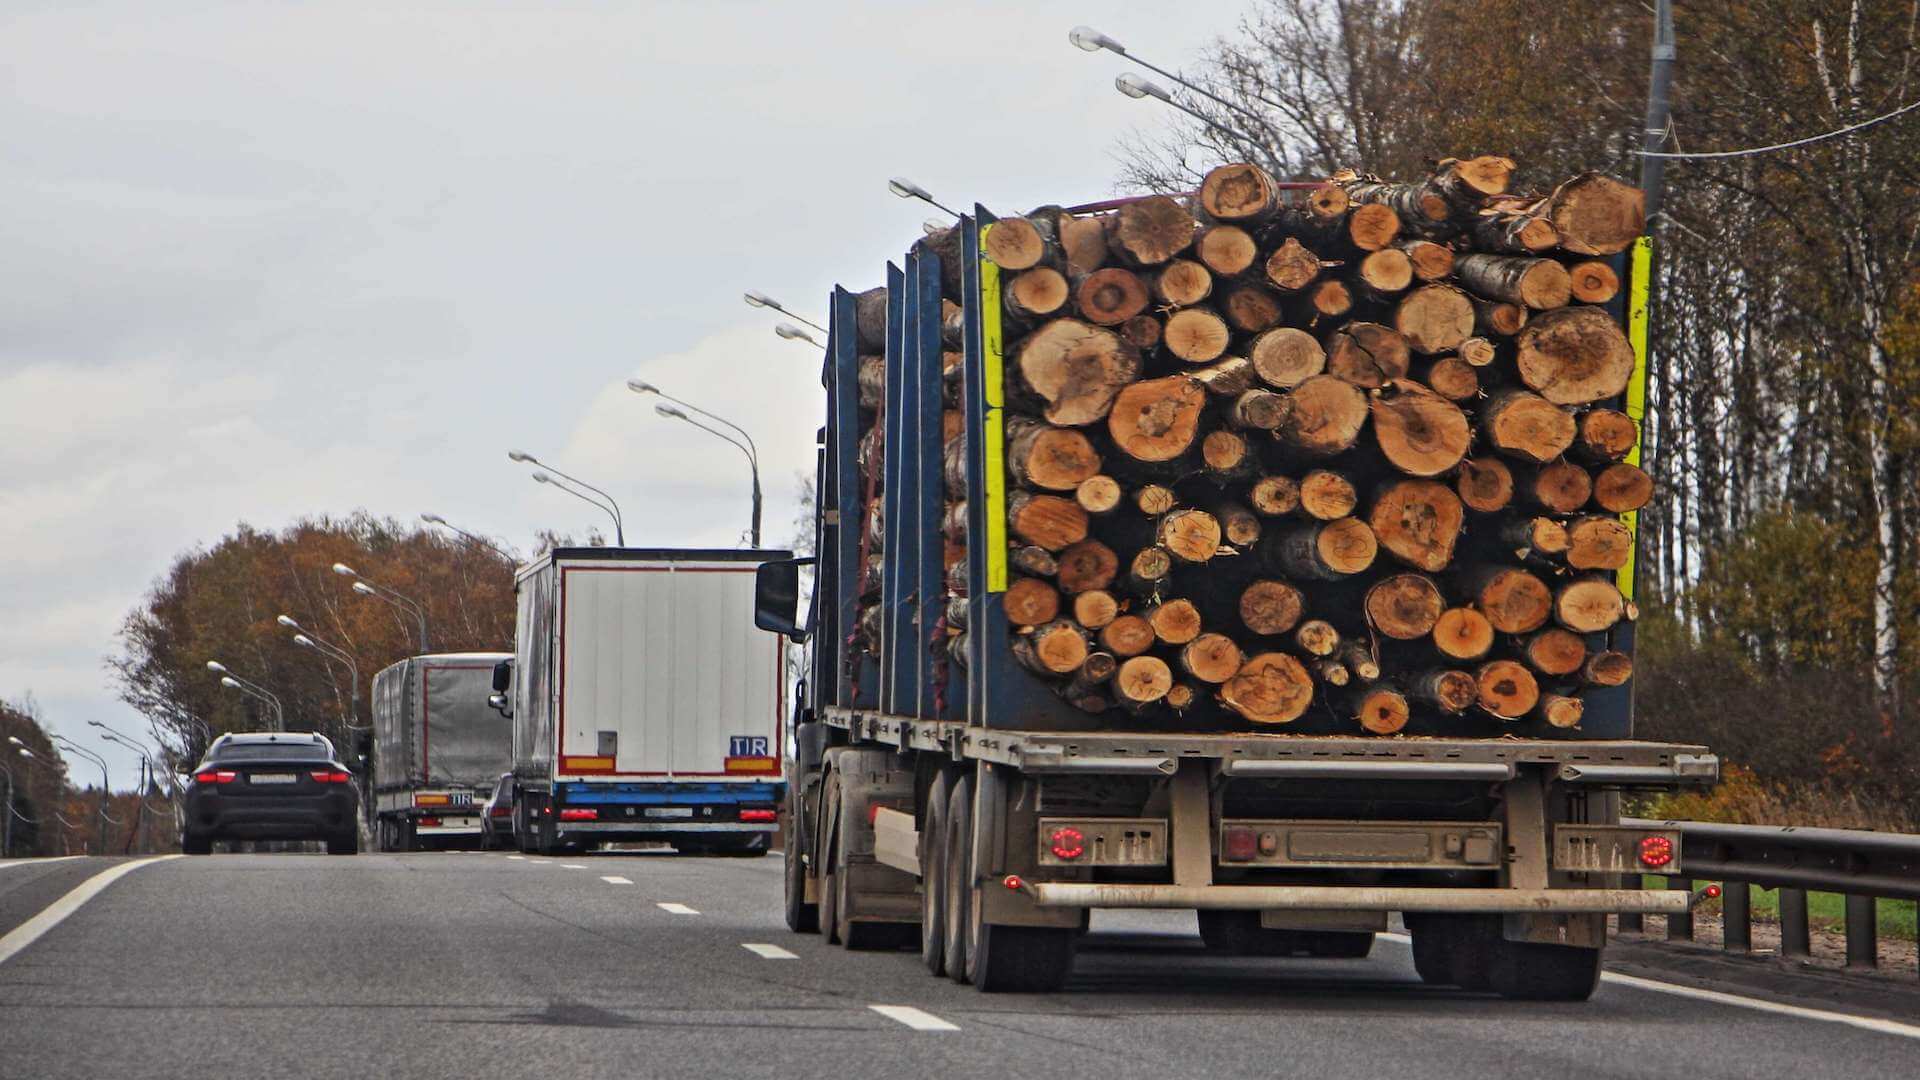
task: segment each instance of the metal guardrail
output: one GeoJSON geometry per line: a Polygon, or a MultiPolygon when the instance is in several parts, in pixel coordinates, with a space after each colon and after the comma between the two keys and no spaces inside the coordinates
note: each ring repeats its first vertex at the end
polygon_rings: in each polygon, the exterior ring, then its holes
{"type": "MultiPolygon", "coordinates": [[[[1687,877],[1669,877],[1668,888],[1691,889],[1694,878],[1778,889],[1783,957],[1806,960],[1811,954],[1807,900],[1808,889],[1844,895],[1847,968],[1865,971],[1878,967],[1877,903],[1880,898],[1920,900],[1920,836],[1855,830],[1623,819],[1622,825],[1679,830],[1682,834],[1681,871],[1687,877]]],[[[1752,948],[1750,897],[1746,888],[1723,889],[1724,948],[1744,953],[1752,948]]],[[[1668,916],[1667,935],[1670,940],[1693,940],[1693,917],[1668,916]]],[[[1638,916],[1621,916],[1621,930],[1642,929],[1643,919],[1638,916]]]]}

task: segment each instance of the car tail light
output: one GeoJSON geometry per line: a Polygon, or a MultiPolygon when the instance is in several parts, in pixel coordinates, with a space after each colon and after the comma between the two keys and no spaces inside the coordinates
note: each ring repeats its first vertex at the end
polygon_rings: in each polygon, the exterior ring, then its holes
{"type": "Polygon", "coordinates": [[[310,773],[313,780],[319,783],[327,783],[343,784],[351,782],[351,775],[343,771],[315,770],[310,773]]]}
{"type": "Polygon", "coordinates": [[[1673,842],[1665,836],[1653,835],[1642,838],[1639,845],[1639,854],[1641,862],[1646,866],[1656,868],[1665,866],[1671,863],[1673,858],[1673,842]]]}
{"type": "Polygon", "coordinates": [[[1242,862],[1251,860],[1254,856],[1258,845],[1258,836],[1253,829],[1242,827],[1230,827],[1225,830],[1223,838],[1223,858],[1228,861],[1242,862]]]}
{"type": "Polygon", "coordinates": [[[417,820],[418,826],[429,828],[439,827],[442,823],[441,819],[437,817],[424,817],[417,820]]]}
{"type": "Polygon", "coordinates": [[[1064,860],[1072,860],[1080,858],[1085,852],[1085,836],[1080,830],[1064,826],[1055,829],[1049,837],[1049,847],[1055,857],[1064,860]]]}
{"type": "Polygon", "coordinates": [[[559,821],[597,821],[598,813],[597,809],[589,808],[564,808],[559,811],[559,821]]]}
{"type": "Polygon", "coordinates": [[[194,778],[195,782],[210,784],[226,784],[234,782],[238,776],[237,771],[208,769],[195,774],[194,778]]]}
{"type": "Polygon", "coordinates": [[[490,809],[489,814],[493,817],[510,817],[512,813],[511,806],[496,806],[490,809]]]}
{"type": "Polygon", "coordinates": [[[772,809],[741,809],[738,816],[741,822],[754,823],[771,823],[776,821],[777,817],[776,811],[772,809]]]}

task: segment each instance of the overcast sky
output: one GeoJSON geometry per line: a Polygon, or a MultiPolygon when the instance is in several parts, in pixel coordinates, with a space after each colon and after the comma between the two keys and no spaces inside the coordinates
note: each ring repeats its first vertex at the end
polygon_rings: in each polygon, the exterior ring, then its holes
{"type": "MultiPolygon", "coordinates": [[[[1161,104],[1119,97],[1110,84],[1125,62],[1072,49],[1065,31],[1088,20],[1153,61],[1182,64],[1238,17],[1244,0],[1191,0],[1184,4],[938,3],[557,2],[94,3],[8,1],[0,15],[0,551],[0,698],[34,694],[55,729],[97,747],[88,719],[144,731],[145,722],[115,698],[102,666],[121,620],[181,550],[215,541],[241,521],[276,529],[300,515],[364,510],[411,519],[424,510],[527,547],[536,528],[581,532],[595,522],[591,508],[534,484],[504,454],[516,445],[608,488],[625,506],[634,544],[731,546],[746,523],[747,475],[738,453],[691,427],[659,418],[622,384],[636,374],[740,422],[763,447],[769,547],[791,540],[795,490],[820,418],[817,353],[771,334],[772,320],[739,299],[751,287],[819,319],[832,284],[876,285],[931,211],[886,193],[888,175],[909,175],[950,204],[1012,208],[1098,198],[1113,190],[1115,138],[1162,121],[1161,104]]],[[[120,784],[136,776],[130,757],[107,748],[120,784]]]]}

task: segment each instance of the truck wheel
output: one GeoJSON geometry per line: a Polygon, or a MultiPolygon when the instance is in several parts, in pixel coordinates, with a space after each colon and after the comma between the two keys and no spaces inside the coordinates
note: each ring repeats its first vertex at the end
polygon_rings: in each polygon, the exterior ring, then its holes
{"type": "Polygon", "coordinates": [[[1409,927],[1413,935],[1415,966],[1423,981],[1435,985],[1455,985],[1471,991],[1483,992],[1491,988],[1491,967],[1493,956],[1501,941],[1501,921],[1498,915],[1475,915],[1425,914],[1409,927]]]}
{"type": "Polygon", "coordinates": [[[1203,910],[1196,912],[1201,939],[1209,950],[1226,955],[1260,957],[1285,957],[1309,952],[1310,947],[1299,932],[1266,928],[1261,925],[1259,911],[1235,910],[1203,910]]]}
{"type": "Polygon", "coordinates": [[[213,843],[211,837],[203,834],[188,832],[183,835],[181,845],[183,853],[189,855],[211,855],[213,843]]]}
{"type": "Polygon", "coordinates": [[[1451,943],[1446,935],[1444,925],[1427,919],[1408,925],[1412,940],[1411,952],[1415,970],[1425,984],[1437,986],[1449,986],[1457,983],[1451,964],[1451,943]]]}
{"type": "Polygon", "coordinates": [[[1070,976],[1074,955],[1074,928],[979,925],[974,928],[969,959],[971,980],[976,989],[989,993],[1044,993],[1059,990],[1070,976]]]}
{"type": "Polygon", "coordinates": [[[396,823],[397,842],[396,846],[399,851],[409,853],[419,850],[419,842],[414,823],[411,819],[402,819],[396,823]]]}
{"type": "Polygon", "coordinates": [[[1600,981],[1602,949],[1501,940],[1493,948],[1489,972],[1492,989],[1503,997],[1522,1000],[1549,1001],[1586,1001],[1595,991],[1600,981]]]}
{"type": "Polygon", "coordinates": [[[797,933],[818,933],[820,929],[820,914],[818,905],[806,903],[804,899],[806,870],[802,853],[792,841],[784,853],[784,892],[786,924],[790,931],[797,933]]]}
{"type": "Polygon", "coordinates": [[[942,841],[943,905],[946,916],[943,927],[943,967],[949,978],[958,983],[967,982],[967,927],[972,906],[971,854],[972,777],[963,775],[953,783],[948,802],[942,841]]]}
{"type": "Polygon", "coordinates": [[[1315,958],[1338,959],[1363,959],[1370,955],[1375,939],[1375,934],[1366,932],[1332,931],[1305,931],[1296,933],[1306,954],[1315,958]]]}
{"type": "Polygon", "coordinates": [[[349,829],[326,840],[326,852],[330,855],[358,855],[359,846],[357,829],[349,829]]]}
{"type": "Polygon", "coordinates": [[[837,838],[840,792],[840,784],[837,774],[830,774],[824,788],[821,805],[822,825],[814,851],[815,875],[818,881],[820,901],[818,914],[821,931],[829,944],[840,944],[839,929],[837,880],[834,872],[837,853],[837,838]]]}
{"type": "Polygon", "coordinates": [[[920,940],[922,961],[929,973],[937,977],[945,973],[945,827],[950,786],[949,773],[941,771],[929,787],[920,835],[921,905],[920,940]]]}

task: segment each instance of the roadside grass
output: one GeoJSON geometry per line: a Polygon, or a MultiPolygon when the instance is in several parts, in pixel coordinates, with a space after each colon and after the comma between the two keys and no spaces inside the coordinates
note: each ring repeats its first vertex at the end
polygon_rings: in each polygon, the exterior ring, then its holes
{"type": "MultiPolygon", "coordinates": [[[[1886,939],[1916,941],[1916,902],[1908,900],[1880,899],[1876,906],[1876,920],[1879,936],[1886,939]]],[[[1844,895],[1824,892],[1808,892],[1808,919],[1811,927],[1836,932],[1844,931],[1844,895]]],[[[1779,899],[1777,891],[1749,885],[1750,909],[1755,921],[1777,922],[1779,918],[1779,899]]],[[[1716,915],[1722,914],[1722,899],[1702,901],[1695,910],[1716,915]]],[[[1643,875],[1648,887],[1665,888],[1668,879],[1658,875],[1643,875]]]]}

